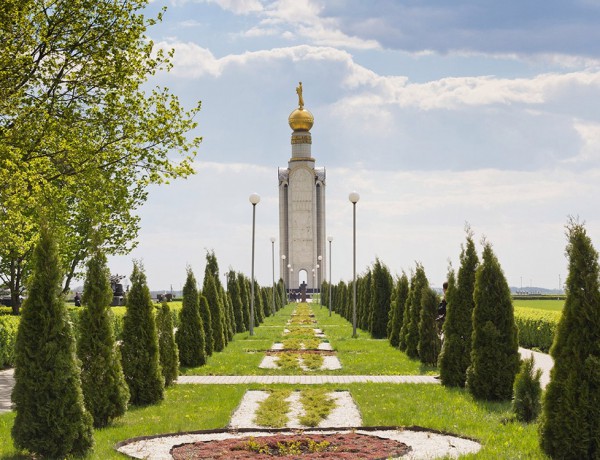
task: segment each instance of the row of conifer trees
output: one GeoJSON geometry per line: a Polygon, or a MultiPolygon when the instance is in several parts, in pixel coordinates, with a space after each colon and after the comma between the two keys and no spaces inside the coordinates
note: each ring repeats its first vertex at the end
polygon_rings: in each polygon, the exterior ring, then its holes
{"type": "MultiPolygon", "coordinates": [[[[520,361],[518,349],[518,334],[509,286],[490,243],[484,240],[481,261],[477,254],[471,231],[467,229],[466,244],[462,247],[458,272],[450,268],[448,273],[447,314],[442,328],[443,344],[435,330],[439,296],[430,288],[422,265],[418,264],[409,279],[404,273],[394,281],[386,267],[379,260],[357,279],[357,325],[377,338],[388,338],[392,346],[425,363],[438,365],[441,382],[446,386],[467,388],[477,400],[513,400],[513,407],[519,420],[532,421],[541,412],[539,431],[542,450],[552,458],[571,459],[600,459],[600,270],[598,255],[582,223],[571,218],[567,226],[567,254],[569,271],[565,287],[566,300],[550,353],[554,360],[549,382],[541,402],[540,371],[533,372],[533,360],[520,361]]],[[[353,283],[340,283],[331,287],[331,300],[327,282],[322,287],[322,301],[351,322],[353,313],[353,283]]]]}
{"type": "MultiPolygon", "coordinates": [[[[165,303],[157,310],[153,303],[142,266],[134,262],[123,322],[122,341],[116,343],[109,305],[113,297],[106,257],[98,245],[88,261],[82,300],[83,307],[77,332],[73,330],[61,292],[61,280],[57,247],[51,231],[44,227],[34,253],[34,267],[28,285],[28,296],[23,308],[15,345],[15,385],[12,395],[16,416],[11,433],[16,447],[44,457],[57,458],[83,455],[93,447],[93,428],[106,426],[126,412],[129,404],[142,405],[155,404],[163,399],[165,387],[175,382],[180,366],[201,366],[212,353],[222,351],[235,333],[248,330],[250,280],[242,274],[230,270],[227,275],[228,291],[219,282],[217,260],[213,252],[208,253],[202,292],[198,290],[192,270],[188,267],[178,330],[174,333],[173,320],[169,306],[165,303]]],[[[285,304],[284,284],[280,283],[274,289],[255,286],[255,324],[258,324],[285,304]]]]}

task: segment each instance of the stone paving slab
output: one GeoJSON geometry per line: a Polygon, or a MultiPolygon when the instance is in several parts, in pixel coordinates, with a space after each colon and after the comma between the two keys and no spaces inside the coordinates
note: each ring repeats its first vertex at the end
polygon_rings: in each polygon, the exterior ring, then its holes
{"type": "Polygon", "coordinates": [[[12,389],[14,385],[14,377],[13,379],[14,370],[12,369],[0,370],[0,413],[7,412],[11,410],[11,397],[12,389]]]}

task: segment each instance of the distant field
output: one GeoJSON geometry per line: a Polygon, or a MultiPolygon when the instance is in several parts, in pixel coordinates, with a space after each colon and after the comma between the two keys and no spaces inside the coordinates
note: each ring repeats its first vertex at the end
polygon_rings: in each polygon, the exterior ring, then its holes
{"type": "Polygon", "coordinates": [[[564,304],[564,300],[549,299],[539,300],[526,300],[518,299],[513,301],[513,305],[517,308],[527,308],[544,310],[549,311],[562,311],[564,304]]]}

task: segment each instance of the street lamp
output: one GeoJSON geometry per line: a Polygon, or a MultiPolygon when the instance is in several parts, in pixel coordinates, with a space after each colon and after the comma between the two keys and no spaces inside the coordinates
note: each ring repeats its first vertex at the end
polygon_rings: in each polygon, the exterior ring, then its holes
{"type": "Polygon", "coordinates": [[[274,249],[275,237],[271,237],[270,240],[272,244],[272,309],[271,313],[274,314],[275,310],[275,294],[274,267],[274,249]]]}
{"type": "Polygon", "coordinates": [[[356,338],[357,337],[356,330],[356,204],[360,198],[359,194],[355,190],[349,194],[349,200],[353,205],[353,319],[353,337],[356,338]]]}
{"type": "Polygon", "coordinates": [[[249,196],[249,200],[253,207],[252,230],[252,246],[251,279],[251,299],[249,325],[249,332],[250,336],[254,336],[254,269],[255,247],[255,214],[256,206],[260,201],[260,197],[257,193],[253,193],[249,196]]]}
{"type": "Polygon", "coordinates": [[[332,236],[328,236],[329,248],[329,293],[328,297],[329,309],[329,315],[331,318],[332,310],[331,296],[332,284],[332,277],[331,273],[332,265],[332,244],[333,238],[332,236]]]}

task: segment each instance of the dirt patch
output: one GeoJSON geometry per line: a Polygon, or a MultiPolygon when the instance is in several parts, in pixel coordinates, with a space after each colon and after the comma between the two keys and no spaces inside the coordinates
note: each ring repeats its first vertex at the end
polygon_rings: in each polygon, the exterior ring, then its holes
{"type": "Polygon", "coordinates": [[[199,460],[203,459],[226,460],[267,460],[275,458],[285,460],[300,459],[348,459],[381,460],[400,457],[410,452],[411,448],[402,442],[388,439],[351,432],[326,435],[312,434],[292,435],[278,434],[260,438],[248,437],[215,441],[204,441],[172,447],[170,452],[174,460],[199,460]]]}

